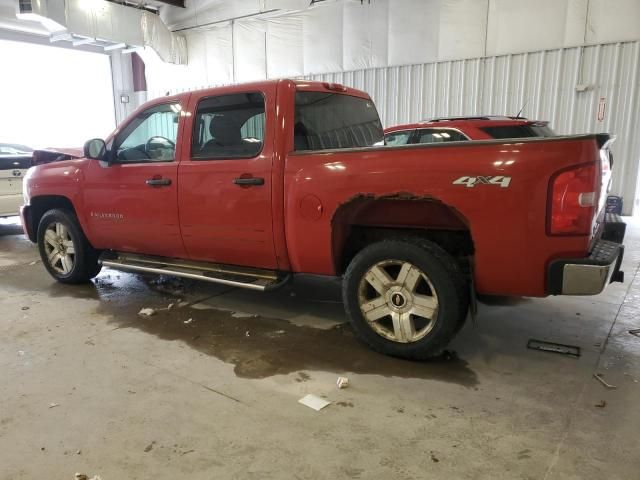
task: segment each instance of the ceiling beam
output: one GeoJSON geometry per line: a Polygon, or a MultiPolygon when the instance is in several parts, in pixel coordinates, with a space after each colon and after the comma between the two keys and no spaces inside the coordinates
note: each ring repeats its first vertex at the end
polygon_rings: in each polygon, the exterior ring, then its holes
{"type": "Polygon", "coordinates": [[[157,0],[157,1],[176,7],[185,8],[185,4],[184,0],[157,0]]]}

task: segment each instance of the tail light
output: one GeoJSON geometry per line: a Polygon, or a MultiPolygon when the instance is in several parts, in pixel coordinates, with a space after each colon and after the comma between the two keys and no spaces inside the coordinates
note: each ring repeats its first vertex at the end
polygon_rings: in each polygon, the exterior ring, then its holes
{"type": "Polygon", "coordinates": [[[549,235],[590,235],[599,195],[599,180],[596,168],[596,162],[577,166],[558,172],[552,177],[549,190],[547,228],[549,235]]]}

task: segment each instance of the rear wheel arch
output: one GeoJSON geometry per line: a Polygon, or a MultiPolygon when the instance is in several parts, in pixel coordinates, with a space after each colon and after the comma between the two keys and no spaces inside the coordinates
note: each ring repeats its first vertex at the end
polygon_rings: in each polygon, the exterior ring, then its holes
{"type": "Polygon", "coordinates": [[[426,240],[438,245],[454,258],[470,268],[469,262],[475,252],[472,234],[469,222],[462,214],[453,207],[433,198],[416,197],[408,194],[401,194],[387,197],[359,196],[341,205],[332,217],[332,251],[335,271],[339,274],[343,274],[356,254],[369,245],[387,239],[411,237],[426,240]]]}

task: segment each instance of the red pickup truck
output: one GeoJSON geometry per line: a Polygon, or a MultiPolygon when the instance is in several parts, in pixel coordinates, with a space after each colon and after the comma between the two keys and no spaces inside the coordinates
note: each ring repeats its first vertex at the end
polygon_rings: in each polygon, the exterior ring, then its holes
{"type": "Polygon", "coordinates": [[[86,142],[83,158],[58,161],[30,168],[25,179],[25,205],[21,212],[26,235],[37,244],[45,267],[58,282],[84,282],[98,274],[101,266],[174,275],[265,291],[285,284],[295,273],[342,277],[344,302],[357,336],[377,351],[408,358],[426,358],[440,353],[463,324],[476,293],[521,296],[598,294],[611,281],[621,281],[624,225],[616,216],[605,219],[603,206],[611,175],[607,150],[610,139],[606,134],[384,147],[383,130],[374,104],[366,93],[331,83],[279,80],[203,90],[156,99],[142,106],[105,141],[96,139],[86,142]]]}

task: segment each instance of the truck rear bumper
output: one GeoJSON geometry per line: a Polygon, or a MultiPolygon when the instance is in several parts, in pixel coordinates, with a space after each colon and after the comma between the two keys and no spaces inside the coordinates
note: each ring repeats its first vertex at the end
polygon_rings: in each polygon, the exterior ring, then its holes
{"type": "Polygon", "coordinates": [[[616,218],[609,218],[605,226],[602,238],[595,243],[589,256],[585,258],[559,259],[551,262],[548,269],[547,293],[551,295],[595,295],[601,293],[608,284],[614,282],[623,282],[624,274],[620,269],[624,251],[623,239],[626,226],[617,215],[616,218]]]}

